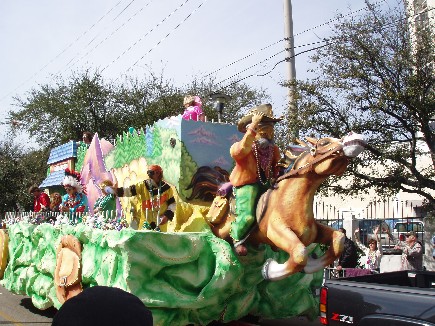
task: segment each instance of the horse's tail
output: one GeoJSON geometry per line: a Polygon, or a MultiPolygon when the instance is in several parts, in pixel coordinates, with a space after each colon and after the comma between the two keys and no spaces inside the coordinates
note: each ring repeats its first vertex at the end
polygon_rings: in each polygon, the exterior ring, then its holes
{"type": "Polygon", "coordinates": [[[187,190],[192,189],[192,194],[186,199],[188,200],[199,199],[205,201],[212,201],[216,194],[221,184],[229,181],[228,172],[220,167],[216,167],[212,168],[208,166],[201,166],[196,172],[193,176],[190,183],[186,189],[187,190]]]}

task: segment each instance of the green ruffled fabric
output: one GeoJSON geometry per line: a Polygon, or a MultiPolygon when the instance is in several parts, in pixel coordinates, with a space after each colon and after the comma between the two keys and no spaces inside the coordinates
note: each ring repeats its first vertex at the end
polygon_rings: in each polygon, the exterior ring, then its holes
{"type": "MultiPolygon", "coordinates": [[[[274,253],[267,245],[257,249],[251,248],[247,257],[236,257],[228,243],[207,232],[199,233],[163,233],[125,229],[119,231],[107,231],[91,228],[84,225],[54,227],[48,224],[36,225],[21,223],[9,226],[9,262],[1,284],[13,293],[29,295],[34,305],[41,310],[53,306],[60,309],[60,304],[56,297],[53,277],[56,263],[56,250],[62,236],[68,234],[76,236],[83,245],[82,258],[82,282],[84,287],[103,285],[121,288],[138,296],[152,311],[155,325],[183,325],[192,324],[205,325],[214,320],[228,322],[250,314],[271,318],[280,318],[304,314],[314,319],[318,314],[318,300],[313,294],[315,288],[320,287],[322,280],[322,272],[311,274],[298,273],[280,281],[273,282],[262,280],[261,269],[267,258],[274,258],[281,262],[286,261],[287,255],[282,252],[274,253]]],[[[317,246],[314,250],[318,255],[323,254],[317,246]]]]}

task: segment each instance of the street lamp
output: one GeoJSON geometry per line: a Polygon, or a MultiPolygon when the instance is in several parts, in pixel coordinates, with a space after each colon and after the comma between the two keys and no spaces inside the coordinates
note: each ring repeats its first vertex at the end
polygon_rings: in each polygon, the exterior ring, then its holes
{"type": "Polygon", "coordinates": [[[218,112],[218,122],[221,123],[222,118],[222,114],[224,107],[224,106],[231,98],[231,97],[225,94],[221,93],[213,93],[209,95],[209,96],[212,101],[214,101],[214,107],[218,112]]]}

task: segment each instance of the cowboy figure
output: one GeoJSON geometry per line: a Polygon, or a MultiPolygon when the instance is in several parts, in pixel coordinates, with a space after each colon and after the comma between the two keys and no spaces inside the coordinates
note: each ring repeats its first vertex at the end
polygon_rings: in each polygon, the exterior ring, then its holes
{"type": "Polygon", "coordinates": [[[268,189],[271,184],[271,180],[277,178],[279,170],[277,164],[281,157],[279,149],[273,142],[274,130],[274,124],[282,120],[281,118],[274,117],[271,104],[264,104],[251,109],[238,123],[238,130],[244,134],[242,140],[233,144],[230,149],[230,154],[235,162],[235,166],[230,176],[230,181],[234,187],[234,191],[236,199],[236,220],[232,223],[230,234],[232,238],[237,255],[247,255],[247,250],[241,240],[245,237],[255,221],[256,204],[260,196],[268,189]]]}

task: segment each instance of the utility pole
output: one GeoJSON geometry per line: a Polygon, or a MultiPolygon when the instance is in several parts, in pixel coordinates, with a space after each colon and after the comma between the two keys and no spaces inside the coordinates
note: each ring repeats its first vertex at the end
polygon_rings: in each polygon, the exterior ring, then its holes
{"type": "MultiPolygon", "coordinates": [[[[295,58],[294,47],[293,25],[292,14],[292,7],[291,0],[284,0],[284,15],[285,37],[286,60],[287,64],[286,66],[288,81],[289,83],[293,82],[296,78],[295,58]]],[[[293,86],[289,84],[288,95],[288,110],[287,114],[289,120],[298,118],[298,112],[296,103],[295,98],[295,90],[293,86]]],[[[299,131],[297,130],[290,130],[291,134],[291,137],[296,138],[298,137],[299,131]]],[[[295,139],[289,139],[290,141],[295,139]]]]}

